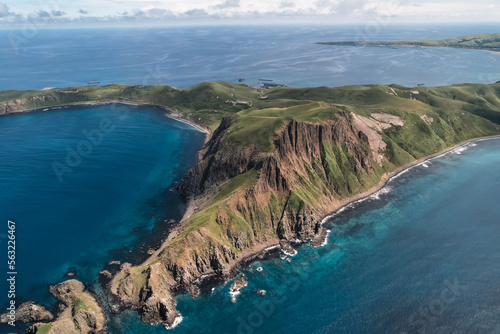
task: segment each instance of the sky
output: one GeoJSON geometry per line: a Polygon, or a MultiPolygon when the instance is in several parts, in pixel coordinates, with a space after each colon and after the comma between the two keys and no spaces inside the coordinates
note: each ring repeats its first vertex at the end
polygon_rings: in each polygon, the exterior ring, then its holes
{"type": "Polygon", "coordinates": [[[500,2],[496,0],[438,0],[434,1],[388,0],[383,1],[373,0],[7,0],[6,0],[0,0],[0,25],[15,26],[29,23],[50,25],[61,24],[90,25],[95,24],[145,24],[220,23],[260,23],[264,22],[279,23],[358,23],[374,19],[385,20],[389,18],[394,22],[419,22],[423,23],[450,22],[497,22],[500,17],[500,2]]]}

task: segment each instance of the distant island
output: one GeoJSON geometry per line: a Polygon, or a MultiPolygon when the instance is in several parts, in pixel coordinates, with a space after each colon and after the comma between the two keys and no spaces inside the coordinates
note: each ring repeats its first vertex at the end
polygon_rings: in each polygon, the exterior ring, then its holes
{"type": "Polygon", "coordinates": [[[443,39],[419,40],[395,41],[350,41],[328,42],[319,42],[315,44],[348,46],[379,46],[402,47],[422,47],[445,48],[454,48],[467,49],[482,50],[500,52],[500,33],[491,34],[486,32],[485,34],[469,35],[455,38],[443,39]]]}
{"type": "MultiPolygon", "coordinates": [[[[208,137],[198,163],[189,170],[175,190],[190,202],[184,217],[166,239],[162,247],[156,250],[147,261],[137,266],[110,263],[101,273],[100,281],[103,286],[111,312],[116,313],[128,308],[138,310],[143,321],[152,324],[162,323],[167,329],[175,326],[183,319],[176,309],[175,293],[187,291],[196,298],[204,278],[211,276],[234,278],[235,268],[271,248],[281,248],[284,252],[293,253],[293,243],[310,241],[312,246],[320,246],[328,234],[322,224],[323,218],[351,201],[365,197],[384,186],[390,177],[414,164],[475,138],[500,135],[500,84],[465,84],[442,87],[420,87],[410,88],[397,85],[369,85],[332,88],[323,87],[298,89],[281,87],[260,91],[246,85],[223,82],[206,82],[184,90],[165,85],[153,86],[118,85],[74,87],[33,91],[0,91],[0,115],[33,110],[50,112],[51,107],[97,103],[127,103],[160,105],[166,109],[166,115],[205,129],[208,137]]],[[[102,314],[93,296],[86,294],[81,285],[71,280],[50,289],[65,306],[65,311],[56,317],[41,311],[32,315],[33,303],[24,305],[27,322],[34,323],[28,333],[58,333],[55,328],[76,328],[76,333],[101,332],[105,326],[102,314]]],[[[247,283],[241,279],[232,286],[232,291],[245,288],[247,283]]]]}

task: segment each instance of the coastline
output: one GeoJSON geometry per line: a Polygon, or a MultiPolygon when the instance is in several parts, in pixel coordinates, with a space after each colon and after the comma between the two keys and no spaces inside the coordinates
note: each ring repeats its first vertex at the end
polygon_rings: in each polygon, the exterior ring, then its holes
{"type": "MultiPolygon", "coordinates": [[[[338,202],[334,205],[324,209],[321,214],[322,218],[320,221],[323,228],[327,220],[339,214],[344,207],[364,201],[374,194],[386,187],[391,180],[403,174],[412,168],[422,163],[445,155],[456,149],[477,141],[492,139],[500,139],[500,135],[494,135],[475,138],[463,141],[453,146],[399,167],[389,173],[384,174],[378,184],[363,192],[353,196],[344,199],[338,202]]],[[[230,278],[219,277],[219,279],[224,281],[228,279],[231,279],[237,269],[251,264],[255,259],[263,257],[277,250],[279,251],[281,247],[278,239],[274,240],[270,240],[264,244],[260,244],[252,248],[247,249],[243,251],[240,258],[228,266],[227,274],[230,278]]],[[[161,251],[167,246],[169,241],[176,237],[178,232],[174,233],[181,226],[180,224],[174,228],[160,248],[155,251],[148,259],[138,266],[150,264],[161,251]]],[[[195,211],[196,203],[189,200],[187,208],[181,222],[187,220],[195,211]]],[[[329,233],[327,229],[325,235],[319,242],[319,245],[313,247],[322,247],[328,244],[327,240],[329,233]]],[[[303,243],[310,242],[311,240],[299,243],[303,243]]],[[[209,274],[210,277],[216,274],[209,274]]]]}
{"type": "MultiPolygon", "coordinates": [[[[345,42],[343,42],[317,42],[314,44],[333,46],[339,46],[372,47],[383,47],[400,48],[398,47],[405,48],[432,48],[455,49],[466,50],[483,51],[487,52],[500,53],[500,50],[496,50],[480,48],[455,47],[453,46],[438,46],[418,45],[404,44],[396,45],[398,44],[393,45],[385,44],[352,44],[354,45],[340,44],[345,42]]],[[[360,42],[355,42],[358,43],[360,42]]]]}
{"type": "Polygon", "coordinates": [[[399,167],[389,173],[384,174],[378,184],[371,188],[361,193],[342,200],[338,205],[329,208],[330,213],[324,215],[321,221],[321,226],[329,219],[341,213],[342,209],[353,204],[359,203],[367,199],[374,194],[386,187],[389,182],[395,178],[405,173],[414,167],[418,165],[445,155],[456,149],[467,145],[474,142],[490,139],[500,139],[500,135],[490,136],[480,137],[463,141],[453,146],[425,157],[423,157],[405,165],[399,167]]]}
{"type": "MultiPolygon", "coordinates": [[[[436,153],[423,157],[405,165],[398,167],[391,172],[383,174],[378,184],[363,192],[356,195],[345,198],[329,206],[318,208],[318,217],[323,217],[320,221],[322,226],[330,218],[340,213],[342,209],[349,205],[357,203],[364,200],[386,187],[388,182],[416,166],[427,161],[440,157],[456,149],[477,141],[500,138],[500,135],[479,137],[463,141],[453,146],[436,153]]],[[[265,243],[259,244],[242,252],[239,259],[228,265],[227,270],[228,271],[218,277],[222,280],[227,280],[233,278],[235,271],[239,268],[247,266],[257,259],[265,258],[267,255],[280,250],[279,240],[269,240],[265,243]]],[[[50,110],[58,110],[65,107],[71,107],[114,104],[114,103],[128,105],[157,107],[170,113],[163,115],[189,125],[204,133],[205,133],[205,143],[209,140],[211,131],[189,119],[185,119],[174,113],[165,106],[148,104],[117,101],[107,101],[105,102],[94,102],[73,104],[43,108],[31,109],[23,111],[18,111],[4,115],[26,112],[42,112],[47,109],[50,110]]],[[[179,234],[182,227],[182,222],[186,221],[196,210],[196,201],[188,201],[186,210],[183,215],[182,219],[171,231],[167,236],[167,238],[156,251],[143,262],[135,267],[146,265],[150,263],[159,255],[172,239],[173,239],[179,234]]],[[[326,245],[328,234],[322,238],[320,247],[326,245]]],[[[199,280],[204,284],[202,276],[199,280]]]]}
{"type": "Polygon", "coordinates": [[[162,109],[167,112],[165,116],[183,123],[189,125],[197,130],[206,134],[205,143],[208,141],[212,130],[198,124],[191,120],[183,118],[178,114],[171,110],[167,107],[162,105],[143,103],[125,101],[115,100],[109,100],[107,101],[102,101],[98,102],[94,101],[83,102],[79,102],[71,104],[56,105],[52,106],[19,110],[2,114],[0,116],[5,116],[18,114],[29,113],[44,112],[52,110],[57,110],[65,108],[83,106],[97,106],[113,104],[119,104],[137,106],[141,106],[158,108],[162,109]]]}
{"type": "MultiPolygon", "coordinates": [[[[425,157],[416,160],[412,162],[397,168],[392,172],[384,174],[378,184],[371,188],[361,193],[344,199],[334,206],[327,209],[328,213],[323,215],[321,222],[322,227],[327,220],[341,213],[341,210],[347,206],[361,202],[367,199],[374,194],[386,187],[391,180],[403,174],[412,168],[427,161],[438,158],[447,154],[456,149],[477,141],[480,141],[490,139],[500,139],[500,135],[496,135],[494,136],[488,136],[471,139],[461,142],[453,146],[425,157]]],[[[229,267],[231,273],[237,268],[251,263],[256,258],[260,256],[265,256],[268,252],[268,248],[273,247],[280,247],[279,241],[273,244],[273,243],[262,245],[252,253],[250,249],[244,252],[242,258],[238,260],[235,264],[229,267]]],[[[321,245],[315,247],[322,247],[327,245],[328,230],[324,238],[321,242],[321,245]]]]}

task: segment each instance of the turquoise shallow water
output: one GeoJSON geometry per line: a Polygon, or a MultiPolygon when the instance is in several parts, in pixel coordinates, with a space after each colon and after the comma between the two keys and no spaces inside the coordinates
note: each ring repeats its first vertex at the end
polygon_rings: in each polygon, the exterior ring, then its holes
{"type": "MultiPolygon", "coordinates": [[[[298,248],[299,253],[288,262],[278,257],[254,263],[241,270],[249,280],[249,285],[238,298],[237,303],[232,305],[228,292],[231,283],[216,287],[212,295],[209,287],[197,300],[183,294],[177,298],[184,321],[171,333],[420,333],[500,333],[500,266],[500,207],[497,202],[500,197],[500,139],[472,143],[463,150],[457,150],[423,165],[415,167],[391,181],[384,192],[346,210],[326,223],[331,232],[328,245],[318,248],[304,245],[298,248]],[[266,289],[266,297],[256,296],[255,289],[266,289]],[[262,273],[256,270],[261,265],[262,273]]],[[[164,333],[162,326],[153,327],[139,323],[137,314],[125,313],[114,321],[115,333],[164,333]]]]}
{"type": "MultiPolygon", "coordinates": [[[[161,109],[122,105],[103,105],[1,117],[0,164],[0,219],[5,226],[8,219],[16,222],[17,245],[17,301],[27,298],[47,302],[51,302],[46,285],[61,282],[66,271],[77,270],[77,278],[87,283],[94,281],[105,263],[112,260],[137,261],[145,255],[133,250],[144,244],[158,242],[168,227],[163,220],[180,217],[184,209],[184,200],[169,190],[195,161],[197,151],[203,143],[204,134],[187,125],[165,117],[161,109]]],[[[2,293],[0,301],[2,307],[7,301],[6,294],[2,293]]],[[[2,234],[1,245],[6,245],[6,234],[2,234]]],[[[2,278],[2,291],[8,291],[2,278]]],[[[0,233],[8,232],[6,227],[0,233]]]]}

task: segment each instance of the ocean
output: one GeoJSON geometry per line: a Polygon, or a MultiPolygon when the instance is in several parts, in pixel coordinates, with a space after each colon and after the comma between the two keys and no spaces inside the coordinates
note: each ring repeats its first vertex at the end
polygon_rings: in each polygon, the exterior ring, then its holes
{"type": "Polygon", "coordinates": [[[445,49],[356,47],[319,45],[313,43],[328,41],[448,38],[471,34],[500,31],[500,24],[406,26],[369,22],[364,26],[328,26],[310,27],[306,26],[194,27],[114,29],[42,29],[31,32],[0,30],[0,90],[19,89],[37,89],[85,85],[90,81],[99,81],[103,84],[116,83],[142,85],[165,84],[180,88],[186,88],[204,81],[218,80],[237,82],[241,77],[248,84],[253,84],[263,78],[294,87],[338,86],[364,84],[398,84],[412,87],[422,83],[432,86],[471,82],[492,83],[500,80],[500,54],[482,51],[445,49]]]}
{"type": "MultiPolygon", "coordinates": [[[[178,308],[185,319],[171,333],[500,333],[499,275],[499,187],[500,139],[477,142],[424,165],[417,166],[390,182],[386,191],[335,216],[325,223],[331,231],[327,245],[316,249],[303,244],[289,262],[275,256],[242,269],[250,283],[233,305],[228,294],[229,284],[206,287],[199,299],[178,295],[178,308]],[[268,298],[257,296],[254,289],[266,289],[268,298]]],[[[95,288],[98,272],[111,260],[139,262],[147,255],[147,245],[160,242],[168,230],[168,220],[180,218],[185,202],[170,190],[196,161],[196,153],[203,144],[204,135],[189,126],[164,117],[162,109],[118,104],[69,108],[0,117],[0,218],[17,222],[18,301],[31,300],[52,304],[46,285],[61,282],[68,273],[95,288]]],[[[357,39],[388,40],[435,38],[499,31],[500,25],[369,26],[267,27],[192,27],[125,29],[41,29],[14,44],[12,36],[22,36],[23,31],[0,30],[0,90],[86,85],[87,81],[133,84],[167,84],[184,89],[210,79],[252,84],[263,78],[295,87],[361,84],[442,85],[467,82],[491,83],[499,80],[500,53],[450,49],[342,47],[318,45],[314,42],[357,39]]],[[[140,323],[138,314],[128,311],[110,318],[111,333],[165,333],[163,326],[153,327],[140,323]]],[[[0,232],[1,245],[6,245],[6,229],[0,232]]],[[[8,291],[2,279],[1,291],[8,291]]],[[[8,305],[4,295],[0,305],[8,305]]]]}

